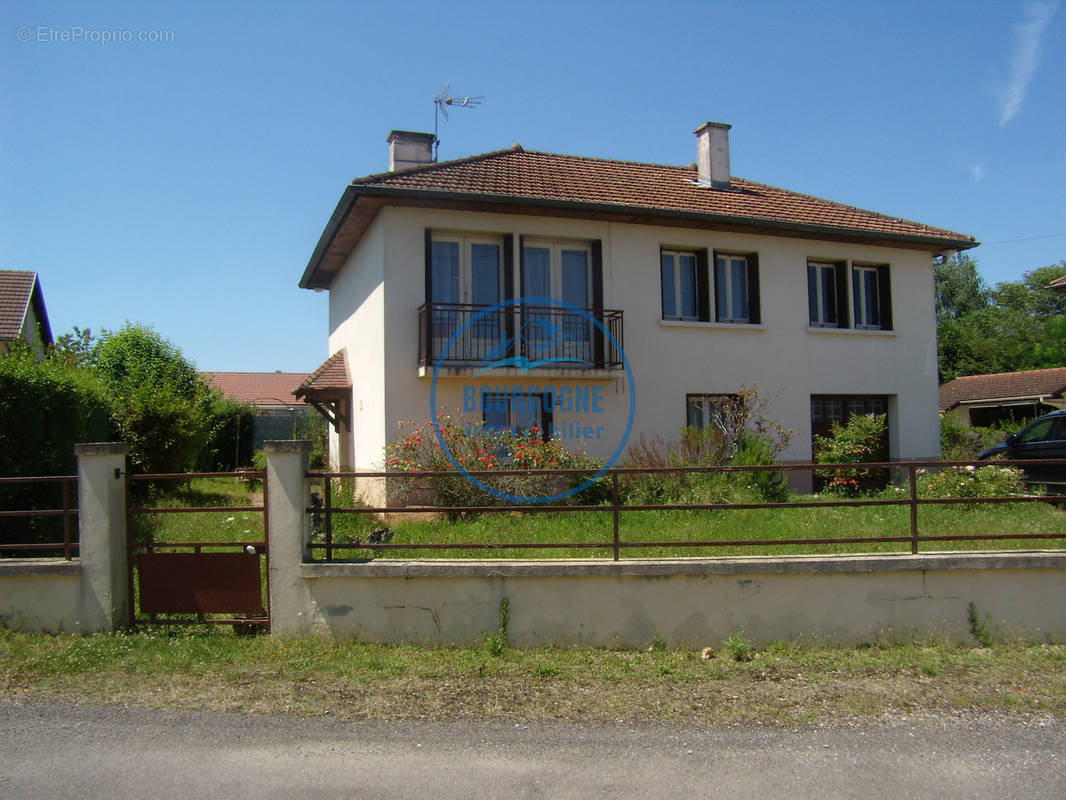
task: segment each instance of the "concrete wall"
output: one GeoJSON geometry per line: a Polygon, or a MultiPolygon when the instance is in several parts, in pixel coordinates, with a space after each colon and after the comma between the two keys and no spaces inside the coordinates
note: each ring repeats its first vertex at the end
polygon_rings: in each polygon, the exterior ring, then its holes
{"type": "Polygon", "coordinates": [[[780,639],[849,644],[928,634],[969,641],[968,605],[973,602],[994,631],[1035,640],[1066,641],[1066,552],[971,553],[630,560],[383,560],[367,563],[312,562],[304,480],[309,452],[308,442],[267,443],[272,632],[280,635],[355,638],[365,641],[469,646],[498,630],[501,599],[510,602],[510,644],[521,647],[566,646],[641,647],[659,638],[673,645],[716,645],[733,631],[741,631],[757,644],[780,639]]]}
{"type": "Polygon", "coordinates": [[[306,605],[301,609],[302,635],[324,634],[367,641],[434,645],[473,645],[498,629],[501,598],[510,602],[509,642],[516,647],[566,646],[645,647],[659,638],[671,645],[716,646],[733,631],[741,631],[756,644],[779,640],[850,645],[931,634],[957,641],[970,641],[968,605],[973,602],[994,631],[1038,641],[1066,641],[1066,554],[1019,554],[954,554],[823,557],[688,559],[679,560],[522,562],[518,561],[438,562],[427,561],[360,564],[304,564],[299,567],[306,605]]]}
{"type": "Polygon", "coordinates": [[[78,460],[79,558],[71,561],[59,559],[0,559],[0,624],[15,630],[91,633],[117,630],[129,622],[125,498],[125,463],[126,445],[113,443],[76,445],[75,452],[78,460]]]}
{"type": "Polygon", "coordinates": [[[82,571],[80,562],[45,559],[0,559],[0,624],[9,629],[22,631],[77,632],[82,630],[82,571]]]}
{"type": "MultiPolygon", "coordinates": [[[[934,296],[930,253],[906,249],[586,220],[410,208],[384,208],[331,288],[331,351],[347,346],[356,386],[355,466],[364,470],[381,466],[381,445],[395,436],[397,420],[424,420],[430,416],[430,376],[418,374],[417,308],[424,302],[424,229],[474,234],[513,235],[516,251],[520,236],[603,243],[604,307],[624,310],[624,346],[633,371],[637,406],[633,435],[674,439],[685,420],[685,395],[729,393],[758,384],[760,394],[774,401],[769,413],[795,436],[784,458],[802,462],[810,459],[810,394],[888,395],[891,458],[936,458],[939,452],[934,296]],[[762,321],[759,325],[667,322],[661,319],[659,254],[662,247],[759,253],[762,321]],[[888,263],[891,271],[893,331],[810,328],[807,321],[807,259],[888,263]]],[[[585,451],[603,458],[613,453],[630,408],[625,378],[600,375],[591,379],[608,400],[607,417],[616,436],[585,443],[585,451]]],[[[440,377],[438,411],[454,413],[460,406],[461,377],[440,377]]],[[[546,385],[583,380],[572,376],[538,376],[501,376],[505,383],[546,385]]]]}

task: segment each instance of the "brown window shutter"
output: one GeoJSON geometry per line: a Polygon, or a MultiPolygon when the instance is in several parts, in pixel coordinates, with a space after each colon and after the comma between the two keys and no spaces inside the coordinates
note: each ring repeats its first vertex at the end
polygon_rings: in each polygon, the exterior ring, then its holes
{"type": "Polygon", "coordinates": [[[710,282],[712,277],[709,263],[708,250],[696,250],[696,289],[697,313],[699,321],[708,322],[712,320],[710,282]]]}
{"type": "Polygon", "coordinates": [[[880,324],[882,330],[893,330],[891,302],[891,290],[888,264],[877,267],[878,281],[880,324]]]}

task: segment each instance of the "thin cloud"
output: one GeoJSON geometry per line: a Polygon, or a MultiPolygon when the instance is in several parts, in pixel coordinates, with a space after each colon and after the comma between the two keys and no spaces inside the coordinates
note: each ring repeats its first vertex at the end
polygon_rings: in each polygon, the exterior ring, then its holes
{"type": "Polygon", "coordinates": [[[1023,21],[1014,27],[1014,41],[1009,63],[1007,82],[1000,97],[1000,126],[1004,126],[1018,115],[1023,104],[1028,87],[1039,63],[1041,40],[1047,27],[1058,8],[1058,2],[1030,2],[1023,7],[1023,21]]]}
{"type": "Polygon", "coordinates": [[[974,164],[969,167],[970,173],[975,183],[979,182],[985,175],[985,167],[981,164],[974,164]]]}

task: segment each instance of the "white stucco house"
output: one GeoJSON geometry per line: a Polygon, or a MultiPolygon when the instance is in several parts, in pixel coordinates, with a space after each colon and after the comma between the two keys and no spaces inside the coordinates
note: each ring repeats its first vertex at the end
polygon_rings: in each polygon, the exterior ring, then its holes
{"type": "Polygon", "coordinates": [[[625,433],[674,440],[684,424],[707,425],[716,399],[754,385],[773,402],[770,413],[794,435],[785,459],[810,461],[812,436],[854,413],[887,412],[891,459],[933,458],[939,455],[938,402],[933,259],[977,245],[973,237],[734,177],[729,164],[729,125],[708,122],[697,130],[696,164],[669,166],[510,149],[434,164],[431,134],[394,131],[389,136],[390,171],[354,180],[345,190],[299,282],[303,288],[329,291],[329,358],[296,392],[331,417],[337,464],[358,469],[381,468],[384,444],[396,435],[398,420],[426,420],[435,412],[461,413],[485,424],[524,426],[533,421],[602,458],[617,453],[625,433]]]}

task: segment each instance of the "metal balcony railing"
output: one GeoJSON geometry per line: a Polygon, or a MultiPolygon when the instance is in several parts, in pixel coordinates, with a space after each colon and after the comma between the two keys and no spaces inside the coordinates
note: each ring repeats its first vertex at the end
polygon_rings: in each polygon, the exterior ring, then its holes
{"type": "Polygon", "coordinates": [[[419,366],[469,366],[481,368],[496,368],[619,369],[623,367],[621,348],[623,337],[622,310],[585,309],[584,313],[556,307],[527,305],[497,308],[484,305],[449,303],[427,303],[419,308],[419,366]]]}

